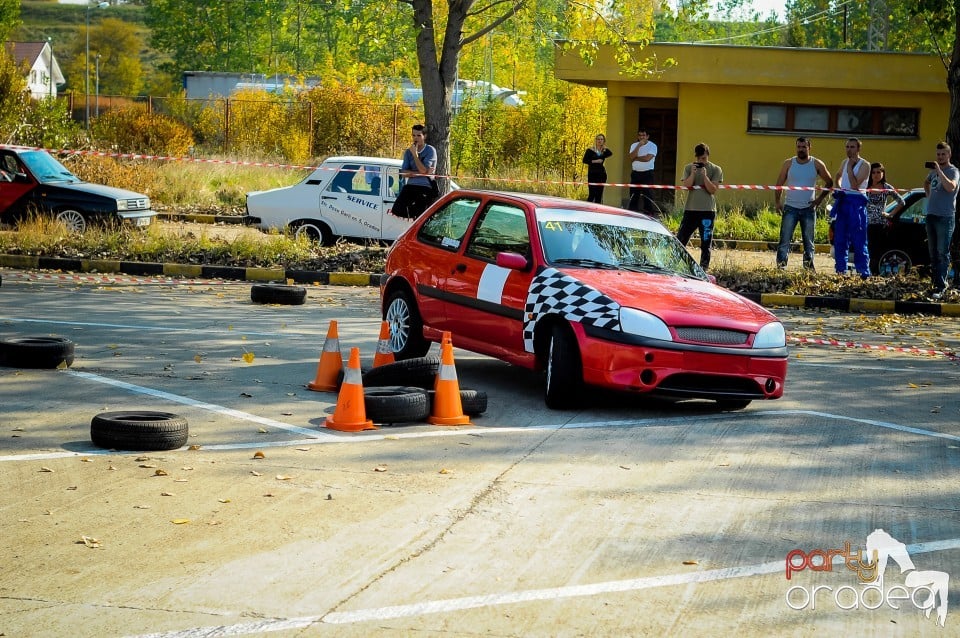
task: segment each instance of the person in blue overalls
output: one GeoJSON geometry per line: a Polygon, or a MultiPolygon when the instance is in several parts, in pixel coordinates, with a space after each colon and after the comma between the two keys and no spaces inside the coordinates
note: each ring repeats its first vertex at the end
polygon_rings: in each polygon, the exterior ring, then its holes
{"type": "Polygon", "coordinates": [[[836,272],[844,275],[847,271],[847,261],[848,249],[854,252],[854,265],[857,272],[863,278],[870,277],[869,260],[867,244],[867,209],[868,199],[863,190],[867,188],[870,175],[870,162],[860,156],[861,142],[856,138],[849,138],[845,144],[846,158],[842,161],[833,181],[839,189],[834,192],[835,202],[831,213],[835,215],[834,230],[834,251],[836,272]]]}

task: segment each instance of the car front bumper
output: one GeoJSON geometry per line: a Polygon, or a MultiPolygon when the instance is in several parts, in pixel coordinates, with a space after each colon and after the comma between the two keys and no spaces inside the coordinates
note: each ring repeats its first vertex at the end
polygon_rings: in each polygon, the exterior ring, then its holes
{"type": "Polygon", "coordinates": [[[787,348],[764,350],[657,341],[616,334],[606,330],[587,329],[581,324],[573,324],[580,348],[584,380],[587,384],[607,387],[618,390],[685,398],[726,399],[738,400],[775,399],[783,395],[787,368],[787,348]]]}

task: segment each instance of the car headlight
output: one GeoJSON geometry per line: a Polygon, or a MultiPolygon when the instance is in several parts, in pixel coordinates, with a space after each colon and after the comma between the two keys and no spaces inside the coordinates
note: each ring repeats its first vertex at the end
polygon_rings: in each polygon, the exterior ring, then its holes
{"type": "Polygon", "coordinates": [[[630,308],[620,308],[620,322],[622,330],[626,333],[666,341],[673,341],[672,336],[668,327],[661,319],[650,313],[636,309],[630,308]]]}
{"type": "Polygon", "coordinates": [[[777,321],[766,324],[757,333],[753,343],[753,348],[778,348],[786,346],[786,337],[784,328],[782,323],[777,321]]]}
{"type": "Polygon", "coordinates": [[[125,199],[120,199],[118,200],[117,201],[117,207],[119,211],[123,211],[127,210],[128,205],[128,201],[125,199]]]}

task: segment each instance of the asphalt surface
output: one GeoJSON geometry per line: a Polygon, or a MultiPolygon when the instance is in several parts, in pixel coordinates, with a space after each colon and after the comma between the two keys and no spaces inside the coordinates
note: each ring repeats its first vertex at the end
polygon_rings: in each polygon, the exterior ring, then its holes
{"type": "Polygon", "coordinates": [[[709,402],[668,403],[597,392],[578,410],[555,412],[543,407],[543,377],[456,349],[459,384],[488,392],[489,410],[466,427],[437,427],[420,423],[356,433],[324,429],[338,396],[308,390],[331,319],[338,322],[341,351],[358,346],[365,366],[372,360],[380,325],[375,287],[309,286],[304,306],[253,305],[248,282],[128,277],[105,281],[4,269],[0,296],[0,337],[60,335],[77,343],[75,364],[65,370],[0,369],[0,551],[5,558],[0,588],[0,636],[218,635],[340,636],[403,635],[586,636],[954,635],[960,572],[960,380],[960,327],[953,318],[847,313],[796,308],[776,309],[790,334],[791,356],[785,397],[722,414],[709,402]],[[186,416],[190,424],[189,449],[145,454],[98,449],[89,442],[89,423],[95,413],[120,409],[165,410],[186,416]],[[840,561],[826,570],[816,550],[860,548],[877,528],[903,543],[913,563],[887,567],[879,599],[840,561]],[[934,579],[933,573],[947,574],[945,628],[899,595],[934,579]],[[786,557],[793,551],[794,571],[786,580],[786,557]]]}

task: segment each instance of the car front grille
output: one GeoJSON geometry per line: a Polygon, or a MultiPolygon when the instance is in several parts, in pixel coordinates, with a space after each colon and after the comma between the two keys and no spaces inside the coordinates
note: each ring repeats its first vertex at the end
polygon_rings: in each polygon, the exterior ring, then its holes
{"type": "Polygon", "coordinates": [[[685,341],[708,344],[725,345],[741,345],[746,344],[749,334],[739,331],[713,328],[697,327],[677,327],[676,332],[678,337],[685,341]]]}
{"type": "Polygon", "coordinates": [[[130,211],[133,210],[145,210],[149,209],[149,198],[137,198],[135,199],[130,199],[126,200],[126,210],[130,211]]]}

